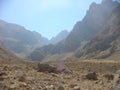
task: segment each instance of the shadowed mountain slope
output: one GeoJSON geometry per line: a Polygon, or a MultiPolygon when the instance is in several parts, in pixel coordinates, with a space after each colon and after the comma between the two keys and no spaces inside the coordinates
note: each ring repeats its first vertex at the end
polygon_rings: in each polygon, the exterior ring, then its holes
{"type": "Polygon", "coordinates": [[[96,35],[96,37],[90,41],[90,42],[83,47],[77,50],[75,54],[78,57],[91,58],[89,57],[98,58],[105,58],[112,55],[113,54],[117,52],[120,52],[120,4],[112,13],[109,20],[102,31],[96,35]]]}
{"type": "Polygon", "coordinates": [[[14,52],[15,53],[19,53],[24,52],[34,47],[39,46],[39,47],[44,45],[46,44],[48,40],[40,35],[39,33],[30,31],[25,29],[24,27],[14,24],[8,23],[4,21],[0,20],[0,45],[3,46],[8,49],[14,52]]]}

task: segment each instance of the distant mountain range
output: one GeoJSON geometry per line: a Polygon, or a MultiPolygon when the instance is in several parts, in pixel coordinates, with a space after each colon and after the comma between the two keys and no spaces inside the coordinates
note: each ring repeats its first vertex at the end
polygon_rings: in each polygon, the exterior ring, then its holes
{"type": "Polygon", "coordinates": [[[50,40],[47,39],[47,38],[40,36],[42,35],[38,33],[38,32],[26,30],[25,28],[19,25],[14,24],[5,22],[6,21],[0,20],[0,46],[2,46],[16,54],[20,54],[23,53],[23,54],[27,52],[29,53],[30,52],[36,48],[38,47],[42,47],[44,45],[51,44],[49,43],[54,44],[58,42],[67,37],[68,33],[66,30],[63,31],[58,35],[50,40]]]}
{"type": "Polygon", "coordinates": [[[52,39],[48,42],[51,44],[55,44],[59,42],[64,39],[66,39],[66,38],[69,34],[70,33],[66,30],[61,31],[60,33],[57,33],[59,34],[54,37],[52,37],[52,39]]]}
{"type": "Polygon", "coordinates": [[[37,47],[35,46],[40,46],[38,47],[45,45],[48,41],[46,38],[42,37],[39,33],[30,31],[25,29],[24,27],[14,24],[8,23],[4,21],[0,20],[0,45],[3,46],[8,49],[16,53],[20,53],[32,48],[37,47]]]}
{"type": "MultiPolygon", "coordinates": [[[[75,52],[75,56],[82,57],[80,56],[84,56],[84,54],[81,54],[81,50],[80,47],[82,47],[86,45],[86,43],[90,42],[92,40],[95,44],[97,41],[98,40],[94,40],[94,39],[99,36],[97,36],[99,32],[103,31],[105,29],[105,33],[106,32],[110,31],[106,28],[106,29],[104,28],[107,27],[109,21],[110,22],[112,23],[111,18],[111,14],[114,16],[112,16],[113,18],[116,13],[112,12],[116,9],[117,6],[118,8],[119,4],[117,1],[107,0],[103,0],[101,4],[92,3],[90,6],[90,7],[82,21],[77,22],[73,28],[73,29],[65,39],[59,42],[54,45],[51,44],[43,46],[43,47],[35,49],[28,57],[33,60],[36,60],[41,61],[45,57],[49,55],[57,54],[61,54],[71,52],[75,52]]],[[[89,48],[89,43],[88,46],[89,48]]],[[[119,19],[118,17],[117,19],[119,19]]],[[[105,34],[104,36],[106,36],[105,34]]],[[[102,37],[101,35],[100,37],[102,37]]]]}

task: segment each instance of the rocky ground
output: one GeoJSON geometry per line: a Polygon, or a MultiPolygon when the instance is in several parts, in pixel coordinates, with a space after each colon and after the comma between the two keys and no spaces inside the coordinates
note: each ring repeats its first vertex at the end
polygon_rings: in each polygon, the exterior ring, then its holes
{"type": "Polygon", "coordinates": [[[115,61],[103,60],[69,60],[71,61],[67,61],[55,62],[57,61],[51,62],[47,62],[41,63],[41,64],[37,62],[35,63],[31,62],[11,63],[0,62],[0,90],[120,90],[120,62],[115,61]]]}

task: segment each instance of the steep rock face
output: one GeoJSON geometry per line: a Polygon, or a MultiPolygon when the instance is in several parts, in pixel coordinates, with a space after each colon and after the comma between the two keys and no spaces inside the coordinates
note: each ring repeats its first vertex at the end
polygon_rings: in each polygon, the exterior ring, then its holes
{"type": "Polygon", "coordinates": [[[106,0],[101,3],[103,4],[99,4],[93,3],[90,5],[90,9],[88,10],[86,15],[83,20],[83,21],[76,23],[76,24],[73,29],[69,36],[67,37],[66,42],[69,46],[69,44],[72,46],[67,49],[71,51],[72,51],[77,49],[81,43],[83,41],[87,41],[92,39],[96,34],[98,32],[103,28],[107,21],[110,15],[110,14],[117,5],[118,7],[118,3],[116,2],[111,1],[113,0],[106,0]]]}
{"type": "MultiPolygon", "coordinates": [[[[37,51],[38,53],[35,55],[40,56],[42,55],[43,56],[42,59],[40,58],[36,58],[36,60],[41,60],[46,56],[48,55],[55,54],[65,53],[70,52],[74,52],[77,48],[78,50],[79,46],[83,44],[83,42],[85,42],[93,39],[94,36],[95,38],[96,33],[98,33],[101,29],[102,31],[102,29],[108,20],[112,11],[113,11],[113,9],[119,5],[119,3],[115,1],[114,2],[111,0],[105,0],[100,4],[92,3],[90,6],[89,10],[87,11],[86,15],[82,21],[77,22],[73,29],[70,33],[67,38],[61,41],[54,45],[53,44],[49,50],[48,49],[48,48],[50,45],[45,46],[41,48],[38,48],[30,54],[30,56],[34,56],[35,54],[33,53],[37,51]],[[46,52],[47,50],[47,54],[46,52]],[[111,8],[108,8],[109,7],[111,8]]],[[[33,60],[34,60],[34,58],[30,58],[33,60]]]]}
{"type": "Polygon", "coordinates": [[[83,57],[87,58],[91,57],[96,58],[104,58],[109,56],[115,52],[118,51],[120,51],[120,47],[119,49],[120,43],[120,10],[119,12],[120,8],[120,4],[112,13],[109,20],[102,31],[96,35],[97,36],[93,39],[87,44],[83,47],[77,50],[75,54],[78,57],[83,57]]]}
{"type": "Polygon", "coordinates": [[[3,46],[16,53],[20,53],[26,51],[28,48],[37,46],[37,45],[41,46],[45,44],[46,44],[47,39],[43,38],[39,33],[30,31],[25,29],[24,27],[14,24],[8,23],[4,21],[0,20],[0,45],[3,46]]]}

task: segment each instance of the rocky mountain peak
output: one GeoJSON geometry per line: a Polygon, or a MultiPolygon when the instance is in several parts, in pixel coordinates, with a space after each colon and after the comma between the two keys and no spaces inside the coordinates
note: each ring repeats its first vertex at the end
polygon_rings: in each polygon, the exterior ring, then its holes
{"type": "Polygon", "coordinates": [[[66,39],[67,35],[68,37],[69,32],[66,30],[61,31],[60,33],[57,33],[59,34],[54,37],[52,37],[52,39],[50,41],[51,44],[55,44],[61,41],[62,40],[66,39]]]}
{"type": "Polygon", "coordinates": [[[90,8],[91,9],[96,7],[97,4],[94,2],[90,5],[89,9],[90,8]]]}
{"type": "Polygon", "coordinates": [[[102,4],[104,4],[107,3],[105,4],[109,3],[113,3],[113,0],[102,0],[102,4]]]}

